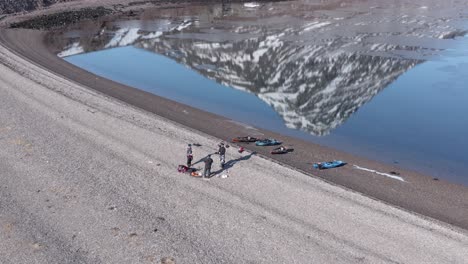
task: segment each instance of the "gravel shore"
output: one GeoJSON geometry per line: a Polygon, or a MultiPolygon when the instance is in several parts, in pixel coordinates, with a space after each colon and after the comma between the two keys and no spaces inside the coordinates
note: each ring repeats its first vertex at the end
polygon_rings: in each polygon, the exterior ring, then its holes
{"type": "Polygon", "coordinates": [[[292,167],[313,177],[319,177],[331,183],[340,185],[396,206],[452,224],[463,228],[468,229],[468,212],[462,208],[468,208],[468,188],[458,184],[454,184],[400,168],[393,165],[384,164],[318,145],[253,127],[237,122],[130,87],[105,79],[97,77],[62,60],[55,55],[44,42],[46,32],[34,30],[21,30],[8,29],[0,31],[0,42],[24,57],[50,71],[126,103],[180,124],[195,131],[199,131],[223,140],[227,141],[236,136],[243,135],[249,135],[261,137],[273,137],[281,140],[295,150],[289,155],[281,155],[273,156],[269,154],[269,148],[257,147],[251,144],[245,147],[283,165],[292,167]],[[312,169],[312,162],[334,160],[345,160],[349,164],[338,169],[320,171],[312,169]],[[378,173],[389,174],[396,171],[404,181],[396,180],[378,173]],[[371,170],[367,171],[357,169],[354,165],[371,170]]]}
{"type": "Polygon", "coordinates": [[[468,257],[465,249],[468,245],[468,188],[395,167],[368,160],[327,148],[251,127],[95,76],[56,57],[43,41],[46,32],[40,31],[3,29],[0,33],[0,112],[1,172],[0,207],[0,263],[157,263],[162,257],[173,257],[179,263],[463,263],[468,257]],[[294,154],[271,158],[266,149],[247,145],[247,154],[239,154],[232,148],[228,149],[227,158],[233,164],[229,171],[220,171],[215,175],[228,174],[226,179],[215,177],[207,182],[176,172],[177,165],[183,163],[186,143],[200,143],[200,147],[194,148],[195,161],[214,151],[219,141],[246,134],[280,138],[295,148],[294,154]],[[309,162],[342,158],[349,164],[337,170],[314,171],[309,162]],[[372,171],[383,173],[398,172],[404,181],[395,180],[372,171]],[[371,171],[357,170],[354,164],[371,171]]]}
{"type": "Polygon", "coordinates": [[[0,133],[1,147],[0,236],[0,263],[154,263],[165,257],[172,257],[179,263],[463,263],[467,258],[468,237],[466,232],[405,211],[301,173],[251,153],[240,154],[229,149],[226,160],[236,160],[225,179],[214,177],[206,181],[176,172],[176,167],[184,158],[186,144],[196,142],[202,146],[194,148],[195,160],[215,151],[219,139],[188,129],[168,120],[135,108],[63,78],[22,59],[0,47],[0,133]]]}

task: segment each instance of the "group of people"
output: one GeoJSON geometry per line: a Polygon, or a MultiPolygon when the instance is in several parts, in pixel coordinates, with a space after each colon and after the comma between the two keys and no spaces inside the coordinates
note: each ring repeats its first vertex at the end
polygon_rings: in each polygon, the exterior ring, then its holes
{"type": "MultiPolygon", "coordinates": [[[[211,170],[213,162],[213,158],[212,160],[211,155],[210,153],[208,156],[204,158],[204,170],[202,175],[203,179],[211,176],[211,170]]],[[[226,148],[223,142],[221,142],[218,146],[218,151],[214,153],[219,155],[221,169],[223,169],[225,164],[225,160],[226,148]]],[[[193,157],[192,145],[188,143],[186,155],[187,159],[187,166],[189,169],[192,165],[193,157]]]]}

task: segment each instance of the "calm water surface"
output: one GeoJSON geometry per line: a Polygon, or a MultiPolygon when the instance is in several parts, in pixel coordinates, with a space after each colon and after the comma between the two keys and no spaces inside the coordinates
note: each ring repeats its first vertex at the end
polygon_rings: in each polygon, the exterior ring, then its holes
{"type": "Polygon", "coordinates": [[[322,1],[290,1],[289,2],[205,5],[160,10],[148,9],[139,18],[88,22],[58,32],[49,39],[61,51],[58,55],[70,62],[96,74],[129,85],[239,121],[382,161],[468,185],[468,158],[465,152],[468,148],[468,85],[468,39],[465,35],[468,28],[468,1],[384,1],[322,1]]]}

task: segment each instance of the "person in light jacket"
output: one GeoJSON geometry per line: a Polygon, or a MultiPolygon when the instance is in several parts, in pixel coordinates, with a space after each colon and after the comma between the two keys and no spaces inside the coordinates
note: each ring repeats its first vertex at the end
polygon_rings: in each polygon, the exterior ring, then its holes
{"type": "Polygon", "coordinates": [[[223,142],[219,146],[219,148],[217,154],[219,154],[220,162],[221,169],[222,168],[224,168],[225,160],[225,155],[226,149],[223,142]]]}

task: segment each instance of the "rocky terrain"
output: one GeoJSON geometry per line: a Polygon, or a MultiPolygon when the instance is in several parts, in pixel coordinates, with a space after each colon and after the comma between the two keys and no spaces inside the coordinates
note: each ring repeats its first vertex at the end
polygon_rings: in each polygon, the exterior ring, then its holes
{"type": "Polygon", "coordinates": [[[0,1],[0,14],[9,14],[18,12],[29,11],[42,8],[47,7],[56,3],[62,2],[75,1],[73,0],[4,0],[0,1]]]}
{"type": "Polygon", "coordinates": [[[101,7],[96,8],[86,8],[78,10],[69,11],[53,14],[48,15],[44,15],[28,20],[16,23],[11,23],[11,28],[43,29],[49,29],[63,26],[71,24],[87,19],[95,19],[112,13],[112,10],[101,7]]]}

